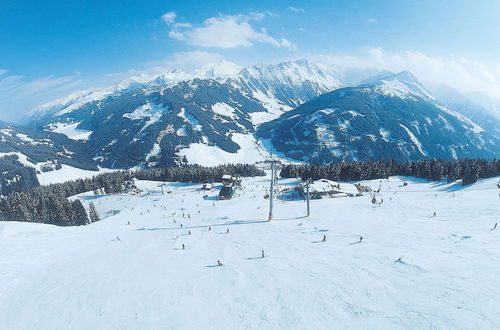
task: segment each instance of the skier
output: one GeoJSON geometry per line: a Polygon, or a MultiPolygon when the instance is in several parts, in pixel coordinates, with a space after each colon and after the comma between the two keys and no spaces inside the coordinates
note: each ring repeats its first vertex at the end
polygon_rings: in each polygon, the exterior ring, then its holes
{"type": "Polygon", "coordinates": [[[262,250],[261,253],[261,257],[264,258],[264,250],[262,250]]]}
{"type": "Polygon", "coordinates": [[[119,237],[117,235],[116,237],[117,241],[121,241],[119,237]]]}
{"type": "Polygon", "coordinates": [[[400,257],[395,261],[398,262],[402,262],[402,257],[400,257]]]}
{"type": "Polygon", "coordinates": [[[222,262],[220,260],[216,261],[218,262],[218,266],[223,266],[222,262]]]}
{"type": "Polygon", "coordinates": [[[185,249],[185,245],[183,243],[182,245],[182,249],[184,250],[185,249]]]}
{"type": "Polygon", "coordinates": [[[323,240],[321,241],[326,242],[326,233],[323,237],[323,240]]]}
{"type": "Polygon", "coordinates": [[[180,227],[183,227],[183,224],[181,222],[180,227]]]}
{"type": "Polygon", "coordinates": [[[211,231],[211,227],[210,228],[209,226],[208,231],[211,231]]]}
{"type": "Polygon", "coordinates": [[[362,243],[360,242],[364,239],[363,238],[361,235],[358,243],[362,243]]]}
{"type": "Polygon", "coordinates": [[[130,221],[128,221],[127,225],[130,225],[130,221]]]}
{"type": "Polygon", "coordinates": [[[496,222],[494,226],[491,230],[491,231],[495,230],[497,228],[497,224],[496,222]]]}
{"type": "Polygon", "coordinates": [[[229,234],[229,228],[226,229],[226,234],[229,234]]]}
{"type": "Polygon", "coordinates": [[[436,212],[434,212],[433,215],[433,217],[436,217],[436,212]]]}
{"type": "Polygon", "coordinates": [[[191,231],[189,229],[188,234],[189,235],[191,235],[191,231]]]}

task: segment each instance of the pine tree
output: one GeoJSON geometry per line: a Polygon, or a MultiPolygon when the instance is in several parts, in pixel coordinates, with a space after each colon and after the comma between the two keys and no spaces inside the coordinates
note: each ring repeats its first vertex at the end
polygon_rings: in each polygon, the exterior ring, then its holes
{"type": "Polygon", "coordinates": [[[76,225],[85,225],[89,223],[89,219],[86,211],[80,200],[76,200],[72,202],[72,206],[75,214],[74,223],[76,225]]]}
{"type": "Polygon", "coordinates": [[[90,201],[89,208],[90,222],[93,223],[99,221],[100,219],[98,214],[92,201],[91,203],[90,201]]]}

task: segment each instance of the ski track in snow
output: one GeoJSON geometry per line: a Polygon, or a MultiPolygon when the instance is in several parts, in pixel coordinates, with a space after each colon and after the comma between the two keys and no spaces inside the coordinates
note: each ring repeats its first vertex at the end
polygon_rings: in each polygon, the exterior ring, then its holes
{"type": "MultiPolygon", "coordinates": [[[[404,329],[426,328],[441,329],[500,328],[498,305],[500,294],[498,274],[500,267],[500,230],[490,231],[500,212],[496,178],[484,180],[469,187],[407,178],[408,186],[402,187],[402,177],[383,180],[380,198],[384,199],[382,206],[373,206],[368,193],[364,197],[311,200],[312,217],[304,218],[305,203],[301,201],[275,201],[275,221],[266,222],[268,201],[263,198],[270,178],[248,178],[243,181],[244,189],[237,198],[229,201],[216,201],[212,198],[203,199],[199,184],[169,183],[165,190],[172,190],[163,196],[157,182],[138,181],[143,195],[94,196],[89,193],[78,196],[86,207],[91,200],[104,220],[87,226],[66,228],[30,223],[0,222],[0,323],[4,329],[357,329],[404,329]],[[265,250],[265,258],[260,258],[261,249],[265,250]],[[326,242],[321,242],[324,233],[328,236],[326,242]],[[353,245],[362,235],[362,243],[353,245]],[[219,259],[225,266],[216,267],[219,259]]],[[[295,180],[279,180],[280,187],[291,187],[295,180]]],[[[378,190],[379,180],[365,182],[378,190]]],[[[215,196],[218,190],[213,190],[207,195],[215,196]]]]}

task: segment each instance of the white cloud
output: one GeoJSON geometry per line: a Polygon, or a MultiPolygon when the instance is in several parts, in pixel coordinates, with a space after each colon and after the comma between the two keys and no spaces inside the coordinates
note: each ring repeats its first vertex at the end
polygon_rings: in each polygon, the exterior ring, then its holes
{"type": "MultiPolygon", "coordinates": [[[[177,52],[172,54],[167,58],[163,60],[146,63],[142,69],[133,69],[123,72],[117,72],[104,75],[111,83],[115,83],[118,81],[136,76],[142,76],[149,77],[152,79],[158,75],[166,74],[168,75],[174,71],[175,71],[177,76],[182,76],[181,70],[186,74],[186,79],[189,78],[191,73],[208,65],[213,65],[221,63],[230,63],[220,54],[214,52],[210,52],[200,50],[192,51],[177,52]]],[[[235,63],[234,66],[238,66],[235,63]]]]}
{"type": "Polygon", "coordinates": [[[8,76],[0,80],[0,97],[5,93],[10,99],[20,99],[29,97],[44,92],[57,90],[61,91],[73,87],[82,81],[76,79],[80,74],[74,74],[76,75],[61,76],[59,77],[51,76],[30,80],[22,76],[16,75],[8,76]]]}
{"type": "Polygon", "coordinates": [[[369,69],[388,70],[394,72],[399,72],[405,70],[412,72],[416,77],[424,83],[436,85],[437,84],[443,84],[451,86],[465,93],[480,91],[496,97],[500,94],[500,71],[498,67],[491,67],[473,60],[465,58],[443,57],[433,56],[417,51],[388,52],[380,48],[372,48],[367,51],[365,55],[357,56],[318,56],[317,59],[323,67],[333,69],[339,72],[345,72],[351,69],[369,69]]]}
{"type": "Polygon", "coordinates": [[[367,23],[373,24],[378,22],[377,21],[375,18],[368,18],[367,21],[367,23]]]}
{"type": "Polygon", "coordinates": [[[2,69],[0,69],[0,75],[2,75],[8,72],[8,70],[2,69]]]}
{"type": "Polygon", "coordinates": [[[297,13],[303,13],[306,11],[302,8],[299,8],[291,6],[287,7],[294,12],[297,13]]]}
{"type": "Polygon", "coordinates": [[[81,85],[82,81],[79,77],[79,73],[72,74],[74,75],[58,76],[50,76],[39,78],[31,79],[27,77],[19,75],[4,75],[0,77],[0,114],[3,120],[18,120],[22,118],[24,114],[35,106],[61,96],[72,91],[81,85]]]}
{"type": "Polygon", "coordinates": [[[208,64],[213,63],[219,63],[225,61],[224,57],[220,54],[211,52],[203,51],[187,51],[185,52],[180,52],[172,54],[169,58],[162,62],[157,63],[148,70],[151,73],[160,73],[169,70],[174,70],[178,69],[185,70],[191,70],[196,69],[208,64]]]}
{"type": "Polygon", "coordinates": [[[183,41],[194,46],[204,47],[225,48],[223,49],[242,47],[249,47],[257,43],[262,43],[269,44],[275,47],[284,47],[292,50],[296,48],[294,44],[285,38],[277,39],[268,34],[265,29],[255,30],[250,23],[252,21],[260,21],[267,15],[263,13],[253,12],[248,15],[222,15],[206,19],[201,26],[194,26],[190,23],[174,23],[168,35],[172,38],[183,41]]]}
{"type": "Polygon", "coordinates": [[[167,24],[173,24],[175,21],[176,17],[176,13],[173,11],[169,12],[168,12],[161,16],[161,19],[167,24]]]}

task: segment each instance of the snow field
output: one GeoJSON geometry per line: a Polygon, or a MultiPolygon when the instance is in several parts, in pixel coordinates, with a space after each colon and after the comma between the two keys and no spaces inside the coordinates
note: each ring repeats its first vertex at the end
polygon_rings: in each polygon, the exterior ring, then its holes
{"type": "MultiPolygon", "coordinates": [[[[357,198],[311,200],[312,217],[304,218],[306,207],[303,201],[275,201],[275,220],[267,222],[268,202],[263,197],[268,187],[268,178],[249,178],[243,180],[244,190],[234,200],[215,201],[218,190],[212,190],[204,200],[201,185],[171,183],[163,189],[173,191],[162,196],[158,182],[137,181],[143,195],[93,196],[89,193],[78,196],[86,206],[92,200],[103,220],[88,226],[68,228],[26,223],[0,223],[0,323],[7,329],[332,329],[376,329],[431,328],[444,329],[499,328],[498,304],[500,293],[498,274],[500,267],[500,229],[490,230],[499,219],[500,209],[498,178],[484,180],[469,187],[405,178],[392,178],[381,182],[382,205],[372,205],[370,194],[357,198]],[[403,180],[409,181],[409,186],[402,187],[403,180]],[[265,250],[265,258],[261,258],[261,249],[265,250]],[[225,265],[218,268],[217,259],[225,265]]],[[[279,180],[280,187],[292,187],[296,180],[279,180]]],[[[378,190],[380,180],[363,182],[378,190]]]]}

